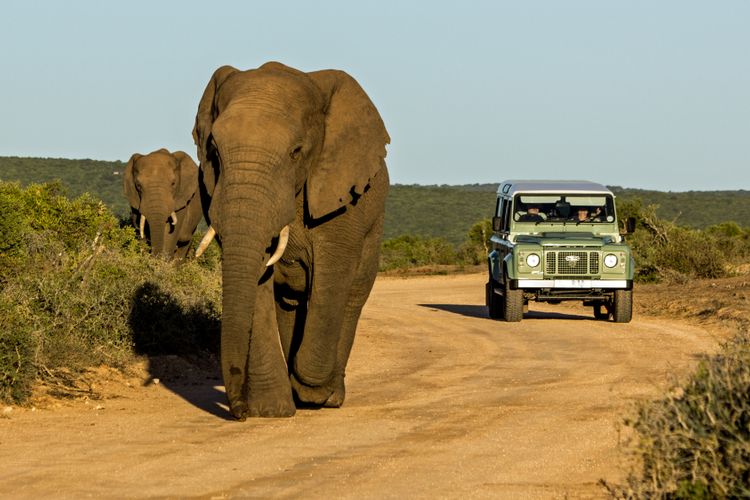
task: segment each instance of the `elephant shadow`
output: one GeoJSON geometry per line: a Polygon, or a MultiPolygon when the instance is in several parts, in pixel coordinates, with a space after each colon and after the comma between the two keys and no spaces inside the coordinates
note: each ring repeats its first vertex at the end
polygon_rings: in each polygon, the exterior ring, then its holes
{"type": "Polygon", "coordinates": [[[149,377],[146,384],[159,383],[191,404],[215,416],[229,420],[233,420],[226,405],[226,396],[220,388],[222,386],[218,352],[220,339],[220,315],[208,303],[185,307],[172,295],[153,282],[146,282],[136,290],[128,320],[136,353],[147,357],[149,377]]]}

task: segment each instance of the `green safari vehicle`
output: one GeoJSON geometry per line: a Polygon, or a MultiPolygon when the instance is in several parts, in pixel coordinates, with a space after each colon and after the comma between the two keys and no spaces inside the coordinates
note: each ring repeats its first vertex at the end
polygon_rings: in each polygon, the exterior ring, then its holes
{"type": "Polygon", "coordinates": [[[618,221],[613,193],[603,185],[587,181],[507,180],[499,185],[493,220],[493,232],[488,260],[489,279],[486,285],[486,304],[491,318],[514,322],[521,321],[530,301],[557,303],[564,301],[579,301],[592,308],[595,319],[626,323],[632,319],[632,291],[634,263],[630,247],[623,241],[623,234],[633,231],[634,220],[629,219],[622,230],[618,221]]]}

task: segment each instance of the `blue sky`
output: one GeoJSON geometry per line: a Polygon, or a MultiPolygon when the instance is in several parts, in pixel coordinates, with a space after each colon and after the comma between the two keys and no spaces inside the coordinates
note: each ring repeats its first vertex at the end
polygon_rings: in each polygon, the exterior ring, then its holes
{"type": "Polygon", "coordinates": [[[344,69],[358,80],[378,107],[392,138],[387,160],[394,184],[458,184],[498,182],[509,177],[546,178],[582,178],[625,187],[679,191],[750,188],[750,1],[731,1],[470,1],[462,2],[389,0],[367,1],[127,1],[31,1],[3,3],[0,36],[0,155],[127,160],[132,152],[146,153],[162,147],[195,155],[191,132],[198,101],[214,69],[226,63],[246,70],[273,59],[305,71],[329,68],[344,69]]]}

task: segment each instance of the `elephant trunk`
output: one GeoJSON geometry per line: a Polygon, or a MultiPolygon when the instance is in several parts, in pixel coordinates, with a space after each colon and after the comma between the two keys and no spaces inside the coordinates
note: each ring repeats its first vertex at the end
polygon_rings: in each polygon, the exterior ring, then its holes
{"type": "Polygon", "coordinates": [[[153,205],[142,205],[141,210],[142,216],[144,216],[149,229],[152,255],[170,254],[165,247],[167,232],[171,230],[168,222],[169,214],[169,210],[161,206],[157,206],[153,205]]]}
{"type": "Polygon", "coordinates": [[[227,165],[217,222],[223,250],[222,266],[223,292],[221,339],[221,364],[226,391],[232,414],[239,419],[248,415],[248,400],[253,389],[247,385],[251,379],[255,387],[269,385],[270,380],[263,380],[265,369],[252,364],[259,362],[257,354],[267,348],[262,340],[273,336],[279,338],[275,321],[263,321],[266,316],[276,318],[273,304],[258,304],[258,289],[260,283],[272,278],[266,264],[272,251],[272,243],[279,234],[282,223],[279,219],[279,196],[262,181],[263,174],[258,172],[258,165],[227,165]],[[257,309],[262,307],[271,308],[270,312],[257,309]]]}
{"type": "Polygon", "coordinates": [[[258,244],[256,249],[248,246],[244,240],[247,236],[232,231],[231,226],[226,230],[229,234],[223,238],[223,250],[222,269],[223,289],[220,355],[223,379],[232,414],[239,419],[247,417],[249,394],[249,374],[252,367],[250,361],[250,349],[253,333],[253,324],[258,284],[260,279],[265,255],[258,244]]]}

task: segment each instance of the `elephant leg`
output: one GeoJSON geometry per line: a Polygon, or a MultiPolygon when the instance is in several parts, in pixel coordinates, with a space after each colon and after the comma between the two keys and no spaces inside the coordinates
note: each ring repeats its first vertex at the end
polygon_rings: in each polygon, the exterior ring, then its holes
{"type": "MultiPolygon", "coordinates": [[[[323,405],[335,391],[334,382],[334,371],[336,366],[338,343],[352,284],[360,261],[361,247],[354,249],[348,249],[340,243],[341,239],[328,245],[320,245],[316,251],[311,297],[307,304],[307,309],[301,342],[297,351],[293,353],[293,370],[291,376],[292,386],[299,400],[309,404],[323,405]]],[[[362,244],[361,238],[358,243],[362,244]]]]}
{"type": "Polygon", "coordinates": [[[296,409],[293,400],[286,362],[280,341],[274,297],[273,279],[269,278],[258,287],[253,329],[250,347],[247,387],[248,399],[248,417],[281,417],[294,415],[296,409]]]}
{"type": "Polygon", "coordinates": [[[355,276],[344,313],[344,317],[338,344],[333,383],[333,392],[323,405],[327,407],[339,407],[343,404],[345,397],[345,370],[353,343],[359,318],[363,307],[370,293],[377,275],[379,266],[380,244],[383,228],[384,217],[381,215],[365,238],[361,260],[355,276]]]}
{"type": "Polygon", "coordinates": [[[281,297],[277,290],[276,301],[276,311],[281,343],[285,358],[288,362],[299,347],[299,343],[303,332],[306,309],[306,303],[303,299],[291,304],[287,297],[281,297]]]}

